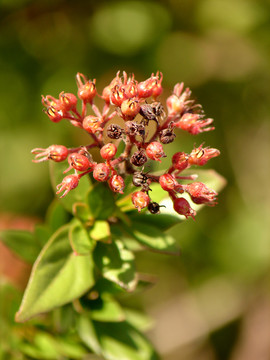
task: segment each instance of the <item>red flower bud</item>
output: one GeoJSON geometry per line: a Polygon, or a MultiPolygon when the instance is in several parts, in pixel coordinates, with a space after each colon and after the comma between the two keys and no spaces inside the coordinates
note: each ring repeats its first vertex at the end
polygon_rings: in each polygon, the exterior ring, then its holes
{"type": "Polygon", "coordinates": [[[163,89],[161,83],[163,79],[163,75],[164,74],[160,73],[160,79],[158,79],[159,73],[158,71],[156,75],[157,78],[156,83],[153,88],[152,95],[155,99],[156,98],[163,92],[163,89]]]}
{"type": "Polygon", "coordinates": [[[96,79],[95,79],[92,81],[87,79],[83,74],[79,73],[77,73],[76,77],[78,89],[78,97],[85,103],[92,103],[97,91],[96,92],[96,87],[95,82],[96,84],[96,79]]]}
{"type": "Polygon", "coordinates": [[[63,191],[65,192],[60,196],[61,198],[67,195],[67,193],[77,187],[79,182],[79,175],[75,174],[71,175],[69,175],[65,177],[61,183],[57,185],[58,192],[57,190],[56,194],[58,194],[63,191]]]}
{"type": "Polygon", "coordinates": [[[93,175],[94,179],[101,182],[107,181],[109,177],[110,172],[110,168],[104,163],[99,163],[94,166],[93,175]]]}
{"type": "Polygon", "coordinates": [[[188,163],[189,155],[183,152],[178,152],[174,154],[172,158],[172,164],[173,168],[181,171],[185,169],[189,166],[189,161],[188,163]]]}
{"type": "Polygon", "coordinates": [[[142,82],[141,82],[137,85],[138,95],[141,98],[146,98],[152,96],[156,97],[161,94],[162,90],[161,84],[162,78],[163,77],[161,73],[161,77],[159,80],[159,74],[157,71],[156,77],[153,73],[150,78],[142,82]]]}
{"type": "Polygon", "coordinates": [[[57,122],[61,121],[64,117],[64,114],[62,109],[62,105],[60,101],[61,100],[56,99],[53,97],[49,95],[45,96],[47,97],[42,96],[42,104],[46,107],[45,111],[49,117],[50,120],[56,123],[57,122]]]}
{"type": "Polygon", "coordinates": [[[66,170],[64,171],[66,172],[70,170],[72,168],[78,171],[84,171],[90,168],[93,164],[90,163],[89,158],[81,154],[77,153],[73,153],[69,155],[68,160],[70,167],[66,170]]]}
{"type": "Polygon", "coordinates": [[[112,80],[110,84],[103,89],[102,96],[101,96],[104,101],[108,104],[110,103],[110,98],[112,90],[114,87],[114,86],[118,84],[119,86],[122,83],[120,77],[119,78],[120,71],[118,71],[115,78],[112,80]]]}
{"type": "Polygon", "coordinates": [[[208,148],[210,147],[203,148],[203,145],[201,145],[197,148],[193,149],[189,157],[188,161],[190,165],[197,165],[202,166],[206,164],[211,158],[216,157],[220,155],[220,151],[214,148],[208,148]]]}
{"type": "Polygon", "coordinates": [[[196,211],[191,208],[189,202],[184,198],[175,198],[173,201],[174,210],[181,215],[184,215],[186,218],[191,217],[195,220],[196,211]]]}
{"type": "Polygon", "coordinates": [[[218,194],[213,190],[209,188],[204,184],[200,182],[195,182],[184,186],[186,191],[187,191],[191,197],[192,201],[197,204],[204,204],[212,206],[216,205],[215,199],[218,194]]]}
{"type": "Polygon", "coordinates": [[[121,86],[117,84],[118,85],[115,85],[111,91],[110,98],[110,102],[115,105],[119,107],[120,107],[122,103],[126,98],[127,100],[127,96],[126,96],[124,87],[121,86]]]}
{"type": "Polygon", "coordinates": [[[103,146],[100,150],[100,154],[103,159],[107,160],[111,160],[115,155],[117,151],[117,148],[115,144],[111,143],[107,143],[107,144],[103,146]]]}
{"type": "Polygon", "coordinates": [[[175,188],[178,184],[174,177],[170,174],[167,173],[162,175],[159,178],[159,182],[163,190],[167,191],[171,191],[175,189],[175,188]]]}
{"type": "Polygon", "coordinates": [[[130,120],[134,119],[139,112],[140,110],[140,105],[137,100],[131,99],[126,99],[128,100],[124,100],[121,105],[121,111],[125,120],[130,120]]]}
{"type": "Polygon", "coordinates": [[[126,95],[129,99],[132,98],[133,98],[137,96],[138,92],[137,87],[137,83],[134,81],[129,82],[125,87],[124,86],[126,95]]]}
{"type": "Polygon", "coordinates": [[[135,207],[136,208],[137,208],[139,212],[144,208],[147,207],[150,201],[150,199],[148,195],[145,192],[139,191],[132,194],[132,202],[135,207]]]}
{"type": "Polygon", "coordinates": [[[40,148],[36,148],[31,151],[32,154],[36,154],[35,159],[31,161],[38,163],[38,162],[42,162],[48,160],[52,160],[56,162],[60,162],[65,160],[67,158],[68,154],[68,150],[65,146],[61,145],[52,145],[46,149],[40,148]]]}
{"type": "Polygon", "coordinates": [[[77,99],[75,95],[71,93],[67,93],[61,92],[59,96],[59,98],[61,103],[61,107],[63,111],[63,112],[67,112],[76,108],[77,103],[77,99]]]}
{"type": "Polygon", "coordinates": [[[85,130],[90,133],[94,133],[102,130],[101,125],[103,120],[98,117],[91,115],[87,115],[83,120],[82,125],[85,130]]]}
{"type": "Polygon", "coordinates": [[[123,192],[125,185],[123,178],[119,175],[113,175],[109,180],[108,182],[111,189],[115,192],[117,192],[123,194],[123,192]]]}
{"type": "Polygon", "coordinates": [[[149,158],[153,160],[161,162],[160,158],[165,157],[167,157],[166,156],[163,150],[162,144],[156,141],[152,142],[146,147],[146,153],[149,158]]]}

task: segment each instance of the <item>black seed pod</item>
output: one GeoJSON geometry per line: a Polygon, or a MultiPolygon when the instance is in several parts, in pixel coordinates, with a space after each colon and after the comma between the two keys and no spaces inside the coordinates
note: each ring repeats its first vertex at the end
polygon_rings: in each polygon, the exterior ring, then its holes
{"type": "Polygon", "coordinates": [[[143,124],[139,124],[134,121],[127,121],[125,130],[127,135],[129,135],[134,136],[139,135],[143,137],[145,136],[145,128],[143,124]]]}
{"type": "Polygon", "coordinates": [[[136,152],[134,152],[134,153],[131,157],[130,161],[133,165],[138,166],[143,166],[147,161],[147,157],[142,149],[136,152]]]}
{"type": "Polygon", "coordinates": [[[173,129],[169,128],[161,130],[160,134],[159,135],[159,136],[161,143],[166,144],[173,142],[176,136],[173,131],[173,129]]]}
{"type": "Polygon", "coordinates": [[[160,205],[156,202],[150,202],[148,206],[148,208],[149,212],[153,214],[157,214],[160,213],[160,205]]]}
{"type": "Polygon", "coordinates": [[[119,125],[115,124],[112,124],[108,126],[107,131],[107,136],[112,139],[119,139],[122,135],[123,130],[119,125]]]}
{"type": "Polygon", "coordinates": [[[146,124],[148,124],[149,120],[153,120],[159,123],[158,117],[159,117],[164,113],[164,109],[161,103],[159,102],[154,102],[151,104],[142,104],[141,106],[140,113],[143,117],[145,121],[146,124]]]}

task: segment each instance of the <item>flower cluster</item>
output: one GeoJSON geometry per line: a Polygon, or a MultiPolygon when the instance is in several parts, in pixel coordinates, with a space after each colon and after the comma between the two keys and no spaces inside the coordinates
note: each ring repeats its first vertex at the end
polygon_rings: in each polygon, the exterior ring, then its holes
{"type": "Polygon", "coordinates": [[[51,145],[46,149],[38,148],[31,150],[35,157],[34,162],[40,162],[50,160],[57,162],[67,160],[68,166],[64,173],[73,170],[73,174],[67,175],[57,187],[57,194],[62,193],[61,197],[67,196],[68,192],[77,187],[82,176],[92,173],[95,180],[101,182],[107,182],[113,192],[123,194],[126,176],[132,176],[132,184],[140,189],[132,194],[132,204],[140,211],[145,207],[153,214],[160,213],[160,205],[150,198],[151,183],[159,183],[163,190],[167,191],[173,203],[176,212],[187,217],[194,217],[196,213],[185,198],[180,196],[185,192],[189,194],[192,202],[198,204],[215,205],[217,193],[200,182],[194,182],[196,175],[186,176],[181,175],[182,171],[194,165],[203,166],[212,158],[220,154],[219,150],[201,145],[193,149],[190,153],[178,152],[173,155],[171,161],[171,166],[162,175],[155,175],[143,170],[146,163],[150,160],[161,162],[165,156],[164,147],[175,140],[175,128],[181,129],[195,135],[205,131],[213,130],[212,124],[213,119],[205,118],[201,105],[195,103],[191,96],[191,91],[181,83],[175,85],[172,95],[167,98],[166,105],[166,112],[158,98],[162,92],[162,73],[157,72],[145,81],[138,82],[132,74],[129,78],[125,71],[121,77],[119,71],[116,76],[107,87],[99,94],[96,88],[96,80],[88,80],[81,72],[76,75],[78,89],[77,98],[74,94],[61,92],[58,99],[48,95],[41,98],[49,119],[54,122],[59,122],[64,119],[69,121],[72,125],[80,128],[88,133],[91,139],[89,144],[75,148],[67,148],[62,145],[51,145]],[[98,163],[94,161],[89,151],[94,147],[98,147],[103,161],[98,163]],[[100,97],[104,102],[102,110],[94,103],[95,97],[100,97]],[[125,121],[123,126],[112,122],[115,116],[121,117],[125,121]],[[117,154],[118,145],[122,139],[125,145],[122,154],[117,154]],[[149,123],[155,124],[154,132],[150,137],[149,123]],[[81,101],[82,105],[80,112],[77,107],[78,97],[81,101]],[[180,180],[192,180],[190,184],[181,184],[180,180]],[[106,138],[110,138],[111,142],[104,143],[106,138]],[[88,108],[92,109],[92,114],[88,114],[88,108]]]}

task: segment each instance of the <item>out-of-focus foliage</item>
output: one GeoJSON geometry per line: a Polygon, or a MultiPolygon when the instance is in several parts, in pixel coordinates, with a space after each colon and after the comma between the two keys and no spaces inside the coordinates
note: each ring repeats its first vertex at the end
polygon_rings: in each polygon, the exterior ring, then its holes
{"type": "MultiPolygon", "coordinates": [[[[150,335],[165,360],[213,359],[248,360],[257,359],[262,351],[266,359],[270,358],[269,340],[263,336],[270,333],[269,320],[270,233],[269,229],[270,203],[269,179],[270,109],[270,3],[266,0],[207,0],[119,1],[15,0],[0,0],[0,149],[1,153],[0,200],[0,211],[43,216],[53,197],[49,182],[48,168],[46,164],[32,164],[30,152],[32,148],[64,143],[76,146],[81,144],[81,133],[66,125],[52,124],[41,111],[40,94],[57,95],[61,90],[75,92],[75,75],[78,71],[97,79],[97,88],[101,90],[118,69],[141,74],[142,80],[157,70],[164,72],[164,94],[169,95],[175,83],[185,81],[202,104],[207,115],[215,119],[216,130],[203,136],[187,137],[166,146],[171,156],[180,146],[186,152],[202,142],[221,150],[221,156],[209,162],[209,168],[213,167],[227,179],[227,186],[219,197],[219,205],[214,208],[206,208],[197,215],[196,222],[189,220],[173,227],[170,234],[175,236],[181,248],[181,257],[156,254],[138,254],[136,261],[139,270],[159,275],[159,279],[156,285],[138,297],[126,297],[125,302],[137,308],[143,307],[157,319],[154,329],[150,335]]],[[[0,355],[11,343],[13,359],[25,359],[18,349],[15,337],[6,335],[20,332],[21,326],[13,324],[12,318],[21,297],[6,284],[1,291],[1,325],[6,324],[1,338],[0,355]]],[[[37,358],[44,347],[53,354],[55,347],[54,339],[43,336],[36,340],[36,352],[28,355],[37,358]]],[[[85,348],[76,348],[74,358],[82,356],[85,348]]],[[[29,326],[29,342],[34,338],[29,326]]],[[[75,342],[72,333],[67,341],[75,342]]]]}

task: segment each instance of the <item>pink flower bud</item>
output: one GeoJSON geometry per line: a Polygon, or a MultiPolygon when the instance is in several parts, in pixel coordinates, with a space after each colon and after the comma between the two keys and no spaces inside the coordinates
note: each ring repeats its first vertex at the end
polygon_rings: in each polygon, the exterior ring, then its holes
{"type": "Polygon", "coordinates": [[[159,72],[157,72],[156,77],[153,73],[150,78],[144,81],[139,83],[137,86],[138,94],[139,98],[146,98],[152,96],[156,97],[161,94],[162,90],[161,83],[163,77],[162,73],[160,79],[159,78],[159,72]]]}
{"type": "Polygon", "coordinates": [[[115,144],[111,143],[107,143],[107,144],[103,146],[100,150],[100,154],[103,159],[107,160],[111,160],[115,155],[117,151],[117,148],[115,144]]]}
{"type": "Polygon", "coordinates": [[[123,87],[119,85],[115,85],[112,89],[111,91],[110,98],[110,102],[115,105],[119,107],[120,107],[124,100],[127,99],[127,96],[126,96],[124,87],[123,87]]]}
{"type": "Polygon", "coordinates": [[[137,114],[139,113],[140,109],[140,105],[138,101],[133,99],[126,99],[128,100],[124,100],[121,105],[121,111],[124,119],[126,120],[130,120],[134,119],[137,114]]]}
{"type": "Polygon", "coordinates": [[[130,81],[127,85],[124,86],[126,95],[129,99],[134,98],[138,95],[137,84],[138,83],[134,81],[130,81]]]}
{"type": "Polygon", "coordinates": [[[112,191],[123,194],[123,192],[125,185],[123,178],[119,175],[114,175],[112,176],[111,176],[108,182],[110,187],[112,190],[112,191]]]}
{"type": "Polygon", "coordinates": [[[150,199],[148,195],[145,192],[139,191],[132,194],[132,202],[135,207],[136,208],[137,208],[139,212],[144,208],[147,207],[150,201],[150,199]]]}
{"type": "Polygon", "coordinates": [[[186,191],[187,191],[191,197],[192,201],[197,204],[204,204],[212,206],[216,205],[216,196],[219,194],[213,190],[209,188],[204,184],[200,182],[195,182],[184,186],[186,191]]]}
{"type": "Polygon", "coordinates": [[[71,110],[76,109],[77,101],[77,99],[75,95],[71,93],[67,93],[61,92],[59,97],[60,99],[61,107],[63,111],[63,112],[67,112],[71,110]]]}
{"type": "Polygon", "coordinates": [[[178,170],[181,171],[187,168],[189,165],[188,158],[189,160],[188,154],[187,154],[183,152],[178,152],[174,154],[172,158],[172,164],[173,168],[178,170]]]}
{"type": "Polygon", "coordinates": [[[174,177],[170,174],[167,173],[162,175],[159,178],[159,182],[163,190],[167,191],[171,191],[175,189],[175,188],[178,184],[174,177]]]}
{"type": "Polygon", "coordinates": [[[103,120],[98,117],[91,115],[87,115],[83,120],[82,125],[85,130],[89,133],[94,133],[102,130],[101,125],[103,120]]]}
{"type": "Polygon", "coordinates": [[[79,73],[77,73],[76,78],[78,89],[78,97],[85,103],[92,103],[97,91],[96,90],[96,79],[95,79],[92,81],[87,79],[83,74],[79,73]]]}
{"type": "Polygon", "coordinates": [[[63,191],[65,192],[60,196],[61,198],[67,195],[68,192],[74,189],[78,186],[79,180],[79,175],[75,174],[71,175],[69,175],[65,177],[61,183],[57,185],[58,192],[57,190],[56,194],[58,194],[63,191]]]}
{"type": "Polygon", "coordinates": [[[108,104],[110,103],[110,98],[112,90],[113,89],[115,85],[121,85],[122,83],[122,82],[119,76],[120,72],[121,71],[118,71],[115,78],[111,81],[111,83],[103,89],[102,96],[101,96],[104,101],[108,104]]]}
{"type": "Polygon", "coordinates": [[[181,215],[185,216],[186,218],[191,217],[195,220],[196,212],[196,211],[191,208],[189,203],[185,198],[181,198],[181,197],[179,198],[175,198],[173,202],[174,210],[181,215]]]}
{"type": "Polygon", "coordinates": [[[153,160],[161,162],[160,158],[166,157],[165,153],[164,153],[162,144],[156,141],[152,142],[146,147],[146,153],[149,158],[153,160]]]}
{"type": "Polygon", "coordinates": [[[104,163],[99,163],[94,166],[93,175],[94,179],[101,182],[107,181],[109,177],[110,172],[110,168],[104,163]]]}
{"type": "Polygon", "coordinates": [[[32,154],[36,154],[35,159],[32,161],[38,163],[38,162],[42,162],[48,160],[52,160],[56,162],[60,162],[65,160],[67,158],[68,154],[68,150],[65,146],[61,145],[51,145],[46,149],[40,148],[36,148],[31,151],[32,154]]]}
{"type": "Polygon", "coordinates": [[[56,99],[53,97],[49,95],[45,96],[47,97],[42,96],[42,103],[45,107],[46,108],[45,111],[47,114],[50,120],[56,123],[60,121],[64,118],[64,114],[62,109],[62,105],[60,101],[61,100],[56,99]]]}
{"type": "Polygon", "coordinates": [[[90,163],[89,158],[81,154],[77,153],[73,153],[69,155],[68,160],[70,167],[64,172],[66,172],[72,168],[78,171],[84,171],[90,168],[93,164],[90,163]]]}

